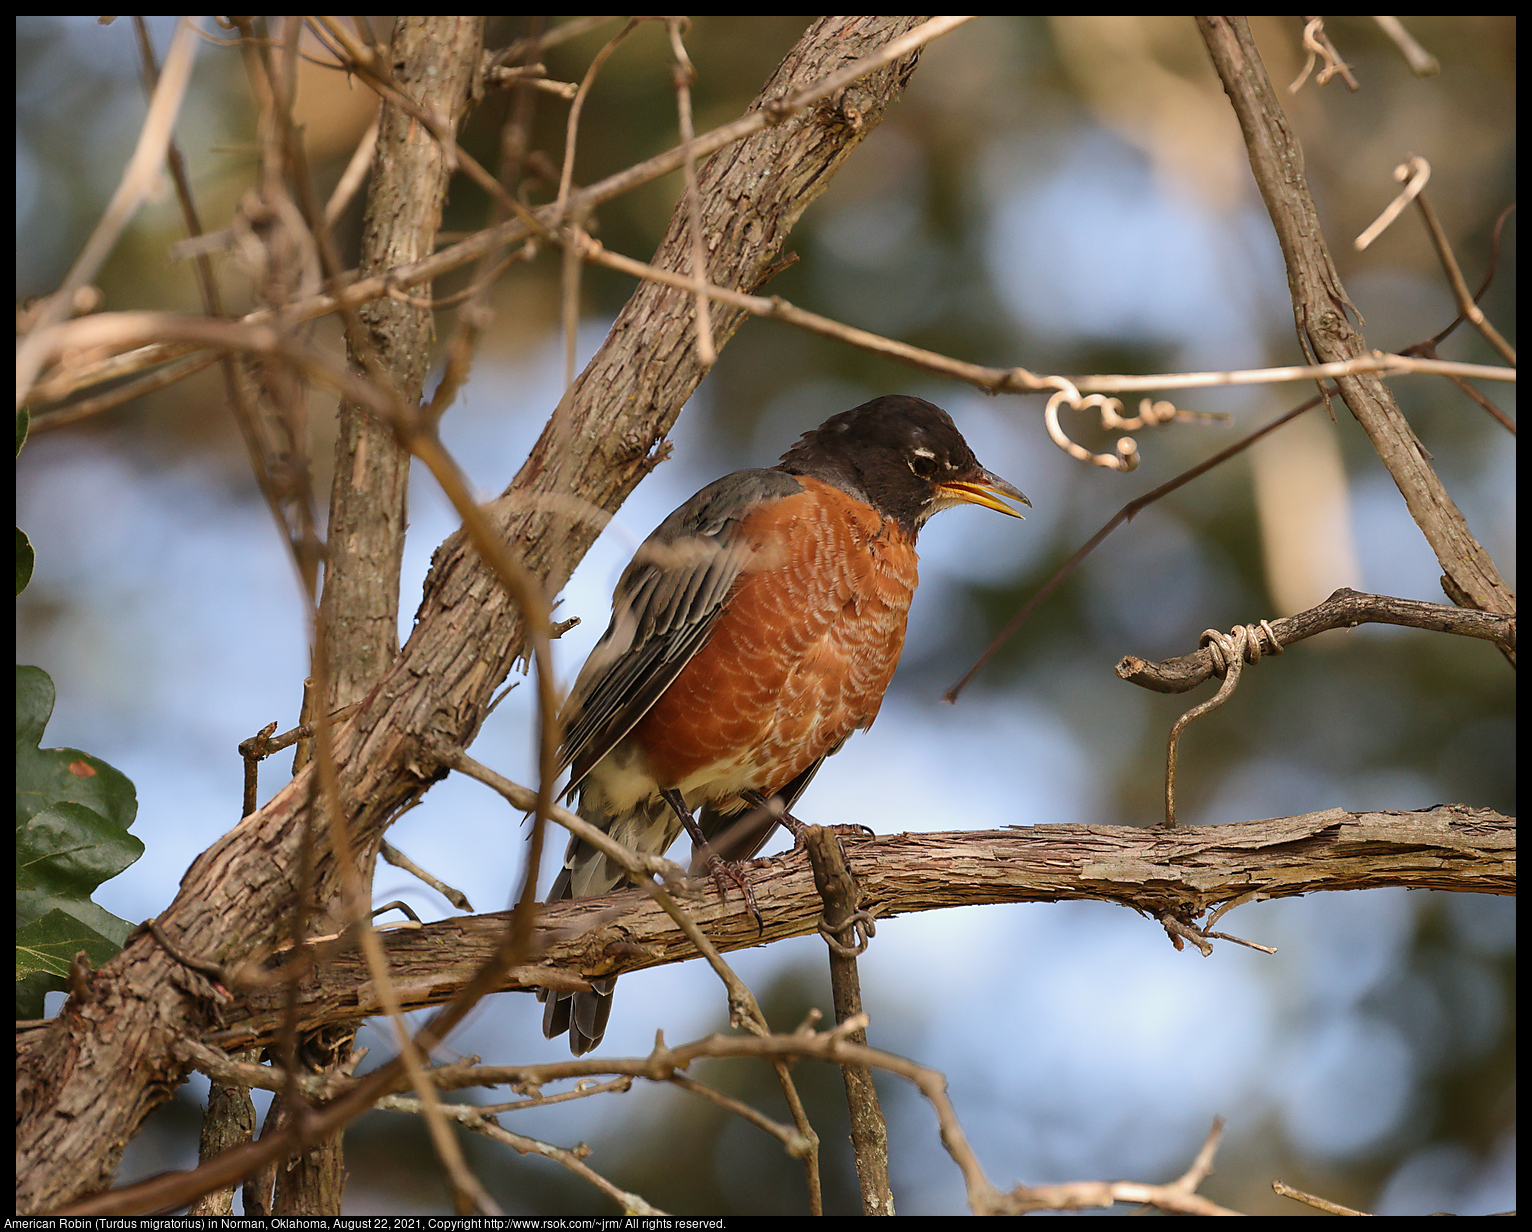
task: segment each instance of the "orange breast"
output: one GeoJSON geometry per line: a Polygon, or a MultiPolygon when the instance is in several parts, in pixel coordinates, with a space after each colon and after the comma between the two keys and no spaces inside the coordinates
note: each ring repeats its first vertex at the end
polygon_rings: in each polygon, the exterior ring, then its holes
{"type": "Polygon", "coordinates": [[[875,718],[902,651],[908,609],[917,583],[917,558],[911,539],[897,526],[829,484],[803,476],[804,492],[764,507],[745,521],[741,531],[758,548],[756,565],[739,579],[707,643],[630,735],[642,746],[661,786],[681,788],[690,805],[733,797],[746,788],[774,792],[875,718]]]}

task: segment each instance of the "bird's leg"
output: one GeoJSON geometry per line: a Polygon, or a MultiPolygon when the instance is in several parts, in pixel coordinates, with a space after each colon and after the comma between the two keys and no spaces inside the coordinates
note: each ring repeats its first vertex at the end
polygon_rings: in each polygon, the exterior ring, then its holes
{"type": "Polygon", "coordinates": [[[698,849],[713,859],[711,850],[692,814],[686,807],[679,791],[672,789],[662,789],[660,793],[675,813],[698,849]]]}
{"type": "MultiPolygon", "coordinates": [[[[787,811],[780,796],[767,797],[756,789],[746,789],[739,794],[752,808],[754,813],[775,816],[794,837],[794,851],[806,849],[807,825],[787,811]]],[[[842,840],[843,834],[852,833],[859,837],[876,835],[870,827],[859,824],[837,825],[829,827],[840,850],[842,860],[849,866],[849,858],[842,840]]]]}
{"type": "Polygon", "coordinates": [[[714,852],[678,791],[674,789],[662,789],[661,794],[681,821],[697,850],[702,856],[721,898],[726,901],[725,875],[732,879],[742,892],[749,912],[755,919],[759,930],[763,929],[763,921],[748,880],[736,866],[723,860],[714,852]]]}
{"type": "MultiPolygon", "coordinates": [[[[795,848],[804,846],[806,825],[783,808],[779,808],[780,797],[768,798],[756,789],[745,789],[739,795],[758,812],[772,814],[795,836],[795,848]]],[[[858,823],[830,826],[831,830],[837,833],[854,833],[859,836],[876,836],[871,827],[858,823]]]]}
{"type": "Polygon", "coordinates": [[[806,827],[780,804],[780,797],[768,797],[758,790],[746,788],[739,795],[760,814],[774,816],[795,837],[795,845],[802,845],[806,827]]]}

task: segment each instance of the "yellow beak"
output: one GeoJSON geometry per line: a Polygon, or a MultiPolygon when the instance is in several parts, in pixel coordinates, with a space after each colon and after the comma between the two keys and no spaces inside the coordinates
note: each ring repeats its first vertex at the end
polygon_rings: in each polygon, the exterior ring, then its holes
{"type": "Polygon", "coordinates": [[[1006,497],[1030,507],[1031,503],[1025,495],[1012,484],[986,471],[981,471],[977,478],[969,480],[952,480],[935,484],[938,492],[955,501],[976,504],[1015,517],[1024,518],[1023,514],[1006,504],[1002,497],[1006,497]]]}

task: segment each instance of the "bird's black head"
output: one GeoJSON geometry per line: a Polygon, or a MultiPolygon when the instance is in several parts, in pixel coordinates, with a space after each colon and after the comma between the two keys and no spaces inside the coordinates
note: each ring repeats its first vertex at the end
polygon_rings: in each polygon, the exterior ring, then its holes
{"type": "Polygon", "coordinates": [[[886,517],[896,520],[913,536],[934,512],[962,503],[974,503],[1017,517],[1022,516],[1002,501],[1002,496],[1031,505],[1021,491],[983,468],[947,413],[934,404],[909,396],[889,394],[833,416],[806,434],[783,456],[778,470],[818,478],[865,500],[886,517]]]}

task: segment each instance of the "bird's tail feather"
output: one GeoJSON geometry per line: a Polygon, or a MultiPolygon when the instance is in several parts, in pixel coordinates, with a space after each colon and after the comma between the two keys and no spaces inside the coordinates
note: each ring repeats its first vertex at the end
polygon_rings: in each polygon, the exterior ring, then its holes
{"type": "MultiPolygon", "coordinates": [[[[616,977],[590,979],[591,991],[570,992],[539,988],[537,997],[544,1004],[543,1029],[546,1039],[568,1033],[571,1052],[577,1057],[598,1046],[603,1037],[610,1013],[616,977]]],[[[658,855],[670,846],[682,826],[667,803],[657,796],[645,800],[624,814],[615,817],[599,791],[588,788],[582,794],[578,813],[633,850],[658,855]]],[[[550,903],[570,898],[591,897],[634,884],[622,868],[584,841],[571,837],[563,865],[545,900],[550,903]]]]}

